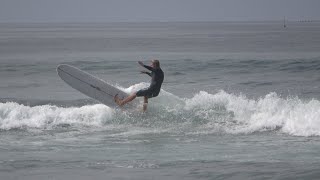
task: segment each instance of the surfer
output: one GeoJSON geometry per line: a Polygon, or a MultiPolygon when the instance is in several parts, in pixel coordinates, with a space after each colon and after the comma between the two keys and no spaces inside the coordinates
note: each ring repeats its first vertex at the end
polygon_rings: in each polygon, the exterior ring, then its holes
{"type": "Polygon", "coordinates": [[[141,66],[151,71],[152,72],[142,71],[141,72],[141,73],[149,75],[152,79],[149,87],[145,89],[142,89],[121,100],[121,98],[120,100],[116,94],[114,98],[114,99],[116,103],[120,106],[122,106],[131,101],[137,97],[144,97],[143,111],[146,111],[149,97],[150,98],[155,97],[159,94],[164,77],[164,74],[160,66],[159,60],[152,60],[151,62],[151,66],[144,65],[143,62],[139,61],[138,62],[141,66]]]}

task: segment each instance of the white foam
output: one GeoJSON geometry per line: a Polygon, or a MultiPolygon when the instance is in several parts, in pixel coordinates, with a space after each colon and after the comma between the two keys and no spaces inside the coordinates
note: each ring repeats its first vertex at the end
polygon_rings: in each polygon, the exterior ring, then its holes
{"type": "Polygon", "coordinates": [[[320,102],[316,100],[307,101],[305,102],[297,98],[289,98],[285,99],[280,97],[275,93],[270,93],[256,100],[252,99],[249,99],[242,95],[237,95],[229,94],[221,90],[218,94],[210,94],[206,92],[201,92],[195,95],[193,98],[186,100],[186,109],[191,110],[197,109],[196,114],[203,111],[207,114],[203,117],[210,120],[214,120],[217,115],[209,113],[218,107],[222,113],[224,107],[227,115],[229,113],[233,114],[232,119],[228,118],[224,119],[227,121],[234,121],[236,124],[226,126],[225,130],[230,133],[250,133],[255,132],[279,130],[290,135],[307,136],[320,135],[320,102]]]}
{"type": "MultiPolygon", "coordinates": [[[[275,93],[270,93],[265,96],[258,99],[250,99],[243,95],[237,95],[228,93],[223,91],[213,94],[203,91],[199,92],[189,99],[180,98],[162,89],[160,95],[156,98],[151,98],[147,113],[135,112],[129,112],[112,109],[102,104],[90,105],[79,107],[59,107],[51,105],[46,105],[30,107],[12,102],[0,103],[0,129],[4,130],[8,130],[16,128],[33,128],[50,129],[65,124],[76,126],[100,127],[117,131],[114,135],[124,136],[128,136],[147,133],[163,133],[167,132],[172,133],[200,134],[217,133],[230,133],[234,134],[243,133],[249,134],[254,132],[275,131],[297,136],[320,136],[320,101],[315,99],[306,101],[298,98],[284,98],[280,97],[275,93]]],[[[147,86],[147,83],[140,83],[123,89],[128,93],[136,91],[147,86]]]]}
{"type": "Polygon", "coordinates": [[[64,124],[75,124],[93,126],[103,126],[104,122],[113,117],[113,110],[106,106],[98,104],[79,107],[70,107],[66,108],[49,105],[46,105],[31,107],[11,102],[6,103],[0,103],[0,128],[5,130],[9,129],[18,128],[28,127],[37,128],[50,128],[57,125],[64,124]]]}
{"type": "Polygon", "coordinates": [[[115,86],[120,89],[129,94],[130,94],[144,88],[147,88],[149,84],[144,82],[142,82],[131,86],[127,88],[122,87],[118,85],[115,86]]]}

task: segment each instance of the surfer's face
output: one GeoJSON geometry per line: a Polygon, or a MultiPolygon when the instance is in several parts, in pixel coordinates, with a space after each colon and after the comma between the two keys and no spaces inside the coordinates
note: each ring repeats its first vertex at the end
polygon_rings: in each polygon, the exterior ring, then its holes
{"type": "Polygon", "coordinates": [[[153,60],[152,59],[151,64],[152,62],[151,67],[156,68],[160,68],[159,61],[157,60],[153,60]]]}

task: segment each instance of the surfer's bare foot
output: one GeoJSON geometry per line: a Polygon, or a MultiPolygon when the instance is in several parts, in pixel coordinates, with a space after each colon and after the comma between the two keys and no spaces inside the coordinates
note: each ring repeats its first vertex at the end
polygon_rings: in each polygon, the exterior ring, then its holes
{"type": "Polygon", "coordinates": [[[122,106],[122,100],[120,99],[119,98],[117,93],[114,97],[114,100],[117,105],[122,106]]]}

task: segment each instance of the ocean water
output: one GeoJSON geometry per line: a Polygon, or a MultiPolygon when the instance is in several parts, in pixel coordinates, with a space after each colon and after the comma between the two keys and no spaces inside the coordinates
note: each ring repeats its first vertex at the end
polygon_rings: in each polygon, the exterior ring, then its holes
{"type": "Polygon", "coordinates": [[[287,28],[283,28],[282,22],[177,22],[175,23],[116,23],[92,24],[0,24],[0,179],[138,179],[320,179],[320,22],[289,22],[287,28]],[[149,85],[149,76],[138,74],[141,69],[136,61],[142,60],[147,63],[154,58],[160,60],[165,77],[160,96],[149,100],[148,112],[142,114],[141,107],[131,111],[110,108],[81,94],[64,83],[56,73],[56,66],[61,63],[70,64],[95,75],[129,92],[133,92],[149,85]]]}

